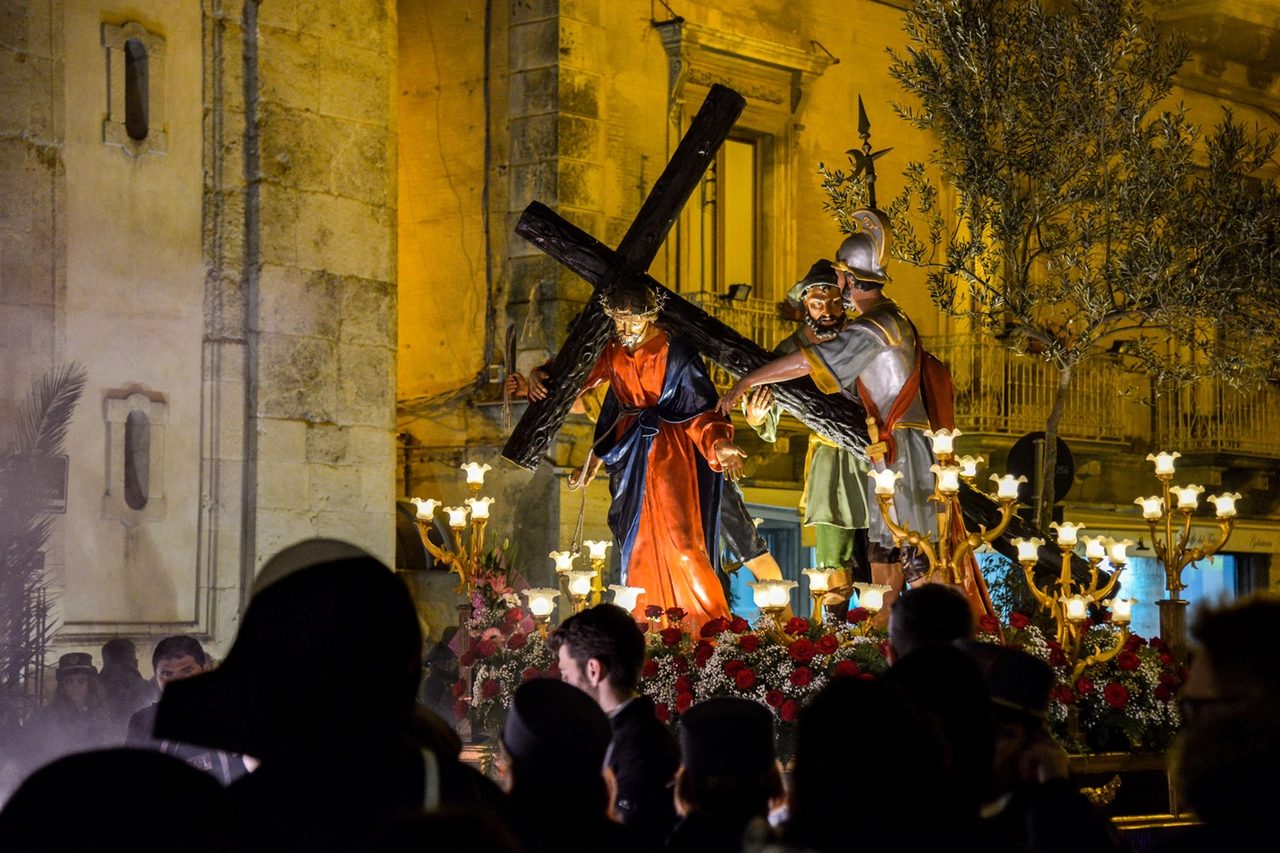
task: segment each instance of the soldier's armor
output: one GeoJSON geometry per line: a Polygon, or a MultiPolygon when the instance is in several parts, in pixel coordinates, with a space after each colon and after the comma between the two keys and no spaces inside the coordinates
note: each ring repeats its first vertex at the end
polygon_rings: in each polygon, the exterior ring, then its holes
{"type": "MultiPolygon", "coordinates": [[[[917,345],[915,330],[903,311],[895,302],[887,298],[879,301],[851,322],[849,328],[856,334],[874,339],[878,351],[869,364],[859,375],[863,388],[882,416],[887,416],[900,390],[915,370],[917,345]]],[[[922,398],[917,394],[909,409],[899,422],[898,426],[929,429],[929,422],[922,398]]]]}

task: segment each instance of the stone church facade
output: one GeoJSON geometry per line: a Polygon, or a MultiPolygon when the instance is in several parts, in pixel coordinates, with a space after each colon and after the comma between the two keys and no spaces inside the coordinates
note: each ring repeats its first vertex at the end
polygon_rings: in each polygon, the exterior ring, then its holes
{"type": "MultiPolygon", "coordinates": [[[[712,83],[732,84],[749,102],[738,129],[652,266],[654,276],[768,347],[792,330],[775,311],[791,282],[839,241],[815,172],[820,161],[836,167],[856,144],[856,98],[865,98],[877,146],[896,149],[882,164],[882,195],[897,191],[902,163],[926,159],[931,145],[895,117],[887,47],[903,44],[901,0],[826,2],[699,0],[139,0],[125,4],[76,0],[9,0],[0,15],[0,429],[35,379],[59,364],[82,363],[90,378],[69,434],[65,508],[45,559],[58,598],[59,648],[90,648],[120,634],[148,643],[170,633],[198,634],[220,655],[230,642],[255,571],[277,549],[311,535],[347,539],[408,570],[424,565],[405,497],[464,498],[460,463],[489,462],[497,539],[509,538],[531,582],[552,583],[548,551],[567,545],[582,506],[564,479],[584,455],[590,423],[573,418],[539,470],[526,473],[500,461],[502,345],[514,327],[521,371],[553,355],[590,289],[511,232],[521,209],[537,199],[608,244],[615,246],[712,83]],[[146,494],[126,494],[123,472],[126,455],[145,456],[146,494]]],[[[1274,23],[1232,16],[1236,3],[1172,3],[1170,23],[1188,33],[1197,52],[1177,91],[1197,121],[1211,125],[1222,102],[1265,127],[1278,126],[1280,91],[1271,53],[1236,49],[1274,34],[1274,23]]],[[[1079,463],[1068,511],[1108,523],[1107,494],[1142,489],[1137,469],[1120,460],[1169,436],[1149,414],[1127,412],[1100,427],[1090,405],[1114,389],[1101,380],[1063,428],[1079,463]]],[[[746,432],[748,501],[799,552],[808,541],[797,516],[807,435],[798,423],[785,421],[781,441],[767,446],[746,432]]],[[[1280,442],[1230,455],[1203,453],[1204,482],[1252,476],[1248,543],[1259,559],[1280,551],[1280,527],[1272,519],[1280,442]]],[[[960,371],[994,357],[934,308],[913,270],[896,268],[893,293],[960,371]]],[[[991,417],[975,403],[966,422],[995,471],[1027,424],[991,417]]],[[[430,571],[417,577],[433,634],[452,618],[448,578],[430,571]]],[[[586,538],[607,538],[603,482],[585,497],[586,538]]]]}

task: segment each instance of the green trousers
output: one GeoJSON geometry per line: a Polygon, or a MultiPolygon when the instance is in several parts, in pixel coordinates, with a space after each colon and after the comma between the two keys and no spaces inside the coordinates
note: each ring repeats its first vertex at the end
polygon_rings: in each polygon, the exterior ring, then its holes
{"type": "Polygon", "coordinates": [[[866,529],[848,529],[820,523],[815,525],[816,541],[816,558],[818,566],[825,567],[849,569],[854,582],[871,582],[870,567],[866,554],[867,534],[866,529]]]}

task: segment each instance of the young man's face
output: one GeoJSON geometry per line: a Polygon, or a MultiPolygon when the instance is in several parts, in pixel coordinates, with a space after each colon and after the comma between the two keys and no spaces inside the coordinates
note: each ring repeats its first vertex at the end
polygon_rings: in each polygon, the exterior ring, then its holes
{"type": "Polygon", "coordinates": [[[158,686],[162,691],[167,683],[192,677],[206,671],[206,667],[199,665],[191,654],[182,657],[162,659],[156,663],[155,679],[158,686]]]}
{"type": "Polygon", "coordinates": [[[620,344],[631,351],[642,342],[651,324],[650,318],[634,315],[618,315],[613,318],[615,327],[615,335],[620,344]]]}
{"type": "Polygon", "coordinates": [[[77,707],[84,707],[89,690],[90,677],[88,673],[79,672],[66,675],[61,681],[62,690],[69,700],[77,707]]]}
{"type": "Polygon", "coordinates": [[[599,696],[602,686],[602,681],[599,677],[599,666],[596,661],[590,660],[584,665],[575,660],[571,654],[567,645],[561,645],[558,651],[558,662],[562,681],[583,691],[599,702],[599,696]]]}

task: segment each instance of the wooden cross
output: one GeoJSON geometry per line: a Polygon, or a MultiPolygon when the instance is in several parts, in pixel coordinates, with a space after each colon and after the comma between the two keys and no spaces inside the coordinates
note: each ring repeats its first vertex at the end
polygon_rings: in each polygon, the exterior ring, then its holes
{"type": "MultiPolygon", "coordinates": [[[[541,401],[531,401],[503,449],[503,457],[529,471],[540,464],[614,329],[595,295],[619,281],[639,280],[663,296],[660,324],[674,335],[686,335],[703,355],[738,377],[773,360],[772,354],[654,280],[646,271],[661,243],[746,104],[738,93],[716,84],[615,252],[541,203],[530,203],[517,223],[516,232],[593,285],[595,293],[569,329],[565,343],[550,368],[549,394],[541,401]]],[[[866,412],[848,396],[821,394],[809,381],[797,380],[773,386],[778,401],[805,425],[846,449],[862,452],[870,442],[866,425],[866,412]]],[[[966,523],[974,530],[977,525],[994,526],[1001,517],[997,503],[963,483],[960,499],[966,523]]],[[[1016,516],[994,547],[1011,558],[1017,558],[1011,538],[1039,536],[1049,543],[1053,540],[1016,516]]],[[[1047,545],[1041,549],[1041,563],[1055,572],[1062,564],[1058,548],[1047,545]]],[[[1080,559],[1080,570],[1087,573],[1087,564],[1080,559]]]]}

